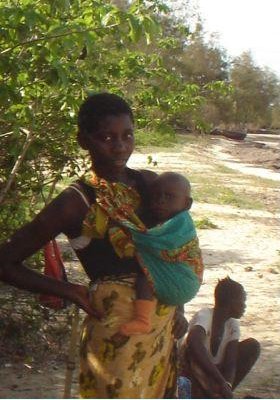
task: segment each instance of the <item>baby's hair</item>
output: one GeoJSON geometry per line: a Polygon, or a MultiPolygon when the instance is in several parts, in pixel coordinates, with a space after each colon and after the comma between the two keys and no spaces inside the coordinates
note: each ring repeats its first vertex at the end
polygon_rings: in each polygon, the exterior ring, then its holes
{"type": "Polygon", "coordinates": [[[78,114],[78,128],[81,134],[91,135],[98,128],[101,121],[108,116],[117,116],[122,114],[126,114],[130,117],[133,123],[133,114],[131,109],[128,103],[118,95],[110,93],[100,93],[89,95],[85,101],[81,104],[78,114]]]}
{"type": "Polygon", "coordinates": [[[224,306],[230,304],[231,300],[235,298],[242,293],[244,293],[244,289],[242,285],[239,283],[233,280],[228,276],[227,277],[221,280],[219,280],[217,285],[216,286],[214,295],[215,297],[215,301],[216,305],[224,306]]]}
{"type": "Polygon", "coordinates": [[[169,171],[170,172],[165,172],[160,175],[159,178],[161,177],[163,178],[167,178],[174,181],[181,182],[185,185],[186,189],[186,190],[190,195],[191,191],[191,186],[189,180],[184,176],[178,173],[169,171]]]}

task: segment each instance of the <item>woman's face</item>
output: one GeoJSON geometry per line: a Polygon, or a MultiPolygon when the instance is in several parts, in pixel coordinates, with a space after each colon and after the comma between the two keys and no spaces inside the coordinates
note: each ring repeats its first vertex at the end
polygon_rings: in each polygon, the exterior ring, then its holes
{"type": "Polygon", "coordinates": [[[107,116],[104,120],[100,122],[98,129],[89,136],[88,145],[88,149],[93,160],[95,167],[105,169],[109,172],[115,172],[124,169],[129,158],[134,149],[134,137],[133,130],[134,128],[133,123],[129,115],[125,114],[121,114],[117,116],[107,116]]]}

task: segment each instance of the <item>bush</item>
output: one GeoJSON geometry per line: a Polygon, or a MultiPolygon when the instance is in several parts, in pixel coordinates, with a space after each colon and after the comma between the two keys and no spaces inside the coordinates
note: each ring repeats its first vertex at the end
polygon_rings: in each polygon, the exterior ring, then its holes
{"type": "Polygon", "coordinates": [[[135,137],[136,141],[136,146],[147,146],[149,145],[163,147],[168,147],[177,143],[177,139],[176,134],[173,128],[168,125],[161,124],[150,130],[147,128],[141,129],[136,131],[135,137]]]}

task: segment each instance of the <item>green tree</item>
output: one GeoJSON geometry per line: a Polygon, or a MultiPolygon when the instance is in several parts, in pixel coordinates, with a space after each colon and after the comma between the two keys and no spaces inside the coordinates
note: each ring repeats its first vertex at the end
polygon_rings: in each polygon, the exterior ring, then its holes
{"type": "Polygon", "coordinates": [[[101,0],[10,0],[0,2],[0,25],[1,29],[0,54],[1,167],[0,178],[0,197],[1,207],[0,218],[3,236],[30,217],[43,201],[47,202],[62,174],[72,176],[86,168],[86,161],[78,151],[75,138],[76,113],[79,105],[89,90],[98,91],[106,90],[121,94],[132,101],[139,128],[161,125],[164,118],[168,123],[177,112],[194,109],[201,101],[202,97],[198,86],[189,84],[166,66],[160,52],[146,50],[152,43],[156,43],[155,49],[166,45],[166,41],[172,44],[172,38],[163,37],[159,25],[168,8],[162,1],[151,2],[143,0],[105,2],[101,0]],[[145,52],[135,45],[139,41],[145,44],[145,52]]]}
{"type": "Polygon", "coordinates": [[[234,88],[233,96],[234,106],[234,110],[233,121],[237,124],[244,126],[249,125],[257,127],[266,126],[270,126],[272,122],[272,111],[275,104],[279,98],[279,91],[280,83],[276,75],[266,68],[263,69],[257,66],[256,66],[251,54],[249,52],[245,52],[234,60],[231,71],[231,82],[234,88]]]}
{"type": "Polygon", "coordinates": [[[227,54],[219,46],[214,36],[210,40],[206,40],[202,24],[198,23],[195,30],[190,37],[184,51],[182,61],[184,68],[183,72],[190,81],[199,84],[204,84],[215,81],[224,81],[228,79],[228,63],[227,54]]]}

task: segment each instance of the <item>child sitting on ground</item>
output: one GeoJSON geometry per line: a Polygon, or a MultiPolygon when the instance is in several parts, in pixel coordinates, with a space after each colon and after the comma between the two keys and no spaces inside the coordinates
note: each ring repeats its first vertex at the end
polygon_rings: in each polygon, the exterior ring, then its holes
{"type": "Polygon", "coordinates": [[[203,268],[202,260],[195,229],[192,219],[188,212],[192,204],[190,183],[185,177],[177,173],[166,172],[156,178],[153,183],[150,198],[150,211],[154,226],[144,232],[129,228],[135,248],[135,253],[142,270],[137,274],[136,283],[135,318],[120,327],[120,333],[127,336],[135,334],[149,333],[151,329],[151,316],[155,312],[156,302],[155,296],[161,303],[169,305],[182,305],[192,299],[199,289],[202,280],[203,268]]]}
{"type": "Polygon", "coordinates": [[[192,398],[208,399],[211,398],[233,398],[233,391],[248,373],[254,365],[260,354],[260,345],[258,341],[251,337],[240,342],[240,333],[239,320],[245,311],[246,293],[242,285],[228,277],[218,281],[215,290],[215,306],[203,308],[196,313],[190,322],[188,334],[183,341],[181,348],[181,366],[180,375],[186,376],[191,380],[192,388],[192,398]]]}

